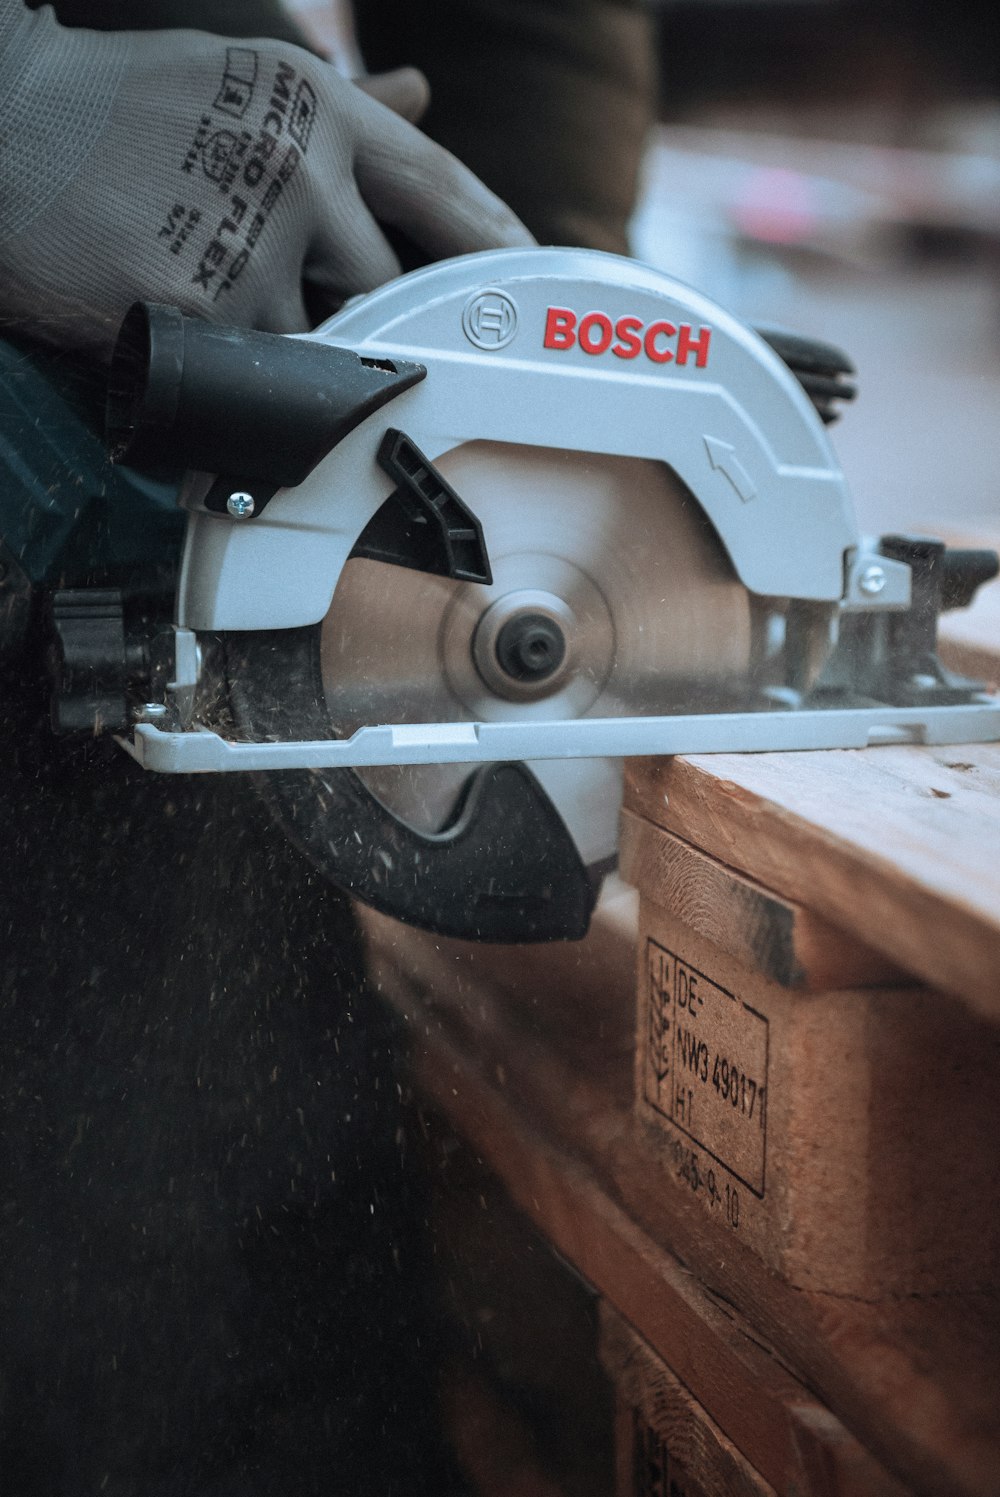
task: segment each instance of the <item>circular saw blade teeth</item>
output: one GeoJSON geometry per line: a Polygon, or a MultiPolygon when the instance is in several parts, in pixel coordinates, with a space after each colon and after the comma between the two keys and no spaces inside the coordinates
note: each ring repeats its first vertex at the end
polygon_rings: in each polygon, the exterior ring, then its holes
{"type": "MultiPolygon", "coordinates": [[[[655,714],[697,704],[696,699],[745,687],[752,661],[752,604],[697,503],[664,465],[646,460],[479,441],[460,445],[434,462],[481,521],[493,569],[493,585],[470,584],[360,558],[346,563],[321,631],[321,664],[327,704],[335,732],[346,735],[367,724],[655,714]],[[496,650],[489,619],[517,613],[514,594],[547,598],[546,609],[559,617],[568,665],[551,673],[551,689],[516,690],[482,650],[496,650]]],[[[554,762],[534,768],[590,865],[613,856],[617,841],[617,766],[603,761],[554,762]]],[[[425,831],[447,823],[469,773],[465,766],[433,766],[365,771],[362,777],[392,812],[425,831]]]]}

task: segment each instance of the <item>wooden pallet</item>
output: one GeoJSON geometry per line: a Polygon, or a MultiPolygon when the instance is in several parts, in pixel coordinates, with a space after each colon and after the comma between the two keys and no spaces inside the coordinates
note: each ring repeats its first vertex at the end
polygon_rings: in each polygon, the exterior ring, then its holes
{"type": "Polygon", "coordinates": [[[623,870],[642,890],[639,921],[636,1105],[651,1150],[661,1156],[666,1194],[688,1187],[713,1226],[750,1247],[790,1286],[868,1300],[1000,1289],[1000,1158],[994,1142],[1000,1131],[1000,1032],[954,999],[908,978],[798,903],[774,894],[627,809],[624,813],[623,870]]]}
{"type": "Polygon", "coordinates": [[[776,1277],[748,1245],[717,1229],[678,1168],[672,1176],[634,1114],[633,944],[619,925],[598,923],[588,941],[603,947],[603,966],[613,979],[594,988],[515,976],[505,964],[508,953],[417,935],[377,916],[366,917],[374,980],[411,1021],[417,1083],[506,1184],[512,1198],[571,1264],[644,1336],[754,1468],[780,1492],[996,1492],[1000,1423],[994,1399],[978,1370],[1000,1356],[992,1295],[949,1295],[944,1316],[935,1301],[912,1298],[877,1303],[797,1289],[776,1277]],[[798,1463],[804,1450],[826,1477],[806,1477],[798,1463]]]}

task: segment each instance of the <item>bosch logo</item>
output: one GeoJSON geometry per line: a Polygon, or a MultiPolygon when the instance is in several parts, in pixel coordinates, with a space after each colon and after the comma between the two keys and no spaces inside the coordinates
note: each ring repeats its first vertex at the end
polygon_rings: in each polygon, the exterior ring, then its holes
{"type": "Polygon", "coordinates": [[[674,324],[666,319],[645,324],[639,316],[625,315],[614,321],[601,311],[588,312],[581,317],[568,308],[548,307],[543,346],[548,349],[565,350],[578,346],[585,354],[596,356],[609,352],[617,358],[628,360],[643,355],[653,363],[686,366],[693,358],[696,368],[704,368],[708,361],[712,332],[710,327],[693,328],[689,323],[674,324]]]}
{"type": "Polygon", "coordinates": [[[517,331],[518,317],[516,303],[500,290],[488,289],[477,293],[467,302],[462,315],[462,325],[467,338],[476,346],[485,350],[494,350],[502,348],[511,342],[517,331]]]}

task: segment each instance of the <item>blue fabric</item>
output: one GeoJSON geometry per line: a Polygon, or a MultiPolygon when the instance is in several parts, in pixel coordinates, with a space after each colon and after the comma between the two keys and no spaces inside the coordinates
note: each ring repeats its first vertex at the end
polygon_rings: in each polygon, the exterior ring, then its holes
{"type": "Polygon", "coordinates": [[[0,536],[33,584],[72,586],[101,581],[110,584],[135,578],[137,573],[178,563],[185,517],[176,504],[180,471],[146,475],[111,464],[100,434],[104,372],[83,367],[71,359],[0,341],[0,536]]]}

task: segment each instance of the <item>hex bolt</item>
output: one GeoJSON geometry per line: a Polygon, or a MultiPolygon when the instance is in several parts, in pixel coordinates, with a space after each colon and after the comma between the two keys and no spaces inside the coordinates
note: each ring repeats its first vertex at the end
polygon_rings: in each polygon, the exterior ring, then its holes
{"type": "Polygon", "coordinates": [[[561,666],[566,654],[566,639],[558,623],[544,614],[533,612],[524,612],[509,618],[500,631],[496,641],[496,658],[502,669],[517,681],[540,681],[551,677],[561,666]]]}
{"type": "Polygon", "coordinates": [[[255,510],[255,502],[253,496],[246,492],[233,492],[227,499],[227,511],[234,519],[243,519],[251,517],[255,510]]]}
{"type": "Polygon", "coordinates": [[[869,564],[859,576],[858,583],[859,590],[869,596],[876,596],[884,590],[887,580],[884,568],[877,564],[869,564]]]}

